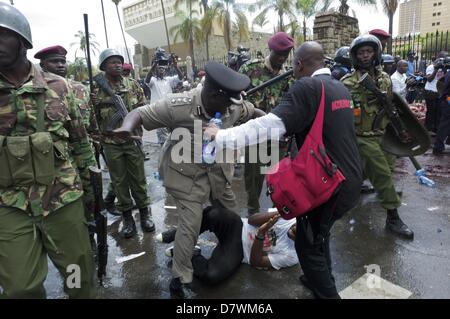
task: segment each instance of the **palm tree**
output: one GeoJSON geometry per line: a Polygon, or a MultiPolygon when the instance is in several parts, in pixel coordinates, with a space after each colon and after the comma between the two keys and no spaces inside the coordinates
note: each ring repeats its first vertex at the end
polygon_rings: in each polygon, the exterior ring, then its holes
{"type": "MultiPolygon", "coordinates": [[[[78,47],[75,52],[75,58],[77,58],[77,53],[78,49],[82,50],[84,54],[85,59],[87,59],[86,42],[86,37],[84,32],[80,30],[74,36],[79,39],[78,40],[77,42],[72,42],[71,46],[77,45],[78,47]]],[[[94,40],[95,36],[95,34],[91,33],[89,33],[89,42],[91,50],[91,54],[92,52],[95,56],[95,52],[99,53],[99,43],[94,40]]]]}
{"type": "MultiPolygon", "coordinates": [[[[227,50],[230,51],[232,46],[231,34],[232,22],[231,17],[231,13],[234,12],[238,16],[243,14],[241,10],[248,6],[243,4],[239,4],[234,0],[213,0],[212,7],[215,13],[215,18],[217,18],[222,29],[224,35],[224,39],[227,50]]],[[[248,33],[248,23],[247,19],[238,19],[235,24],[235,28],[239,34],[245,35],[244,34],[248,33]]]]}
{"type": "Polygon", "coordinates": [[[250,12],[254,12],[257,10],[263,9],[262,10],[255,19],[262,19],[258,16],[266,16],[269,10],[277,13],[278,17],[278,31],[285,31],[286,27],[284,21],[284,17],[287,15],[293,17],[295,16],[294,4],[294,0],[257,0],[256,2],[250,5],[245,6],[250,12]]]}
{"type": "Polygon", "coordinates": [[[177,11],[176,16],[181,19],[181,23],[170,28],[170,32],[173,37],[174,35],[174,41],[175,43],[180,36],[184,41],[189,43],[189,50],[192,60],[192,65],[195,66],[194,51],[194,34],[197,39],[200,37],[201,30],[200,26],[200,22],[198,18],[192,18],[192,14],[199,14],[194,10],[192,13],[191,11],[188,17],[183,11],[177,11]]]}
{"type": "MultiPolygon", "coordinates": [[[[197,2],[197,0],[176,0],[174,4],[174,8],[178,9],[181,4],[184,3],[189,7],[188,11],[190,16],[187,16],[183,13],[177,12],[176,16],[177,14],[183,20],[181,24],[177,26],[171,27],[170,31],[172,35],[174,31],[178,35],[182,37],[183,40],[189,42],[189,47],[190,53],[192,60],[192,65],[195,66],[194,49],[194,32],[199,33],[198,29],[194,31],[194,27],[199,29],[199,22],[198,18],[193,18],[194,14],[198,16],[199,15],[197,11],[192,9],[192,4],[197,2]],[[182,30],[178,29],[181,26],[188,29],[182,30]],[[187,37],[182,36],[187,34],[187,37]]],[[[177,36],[175,36],[175,42],[177,36]]]]}
{"type": "Polygon", "coordinates": [[[244,12],[239,10],[235,10],[236,20],[233,24],[233,31],[238,34],[240,44],[243,41],[247,41],[249,38],[249,32],[248,21],[246,16],[244,12]]]}
{"type": "MultiPolygon", "coordinates": [[[[339,12],[343,13],[343,14],[347,15],[349,7],[347,4],[348,0],[338,0],[340,4],[339,8],[339,12]]],[[[352,2],[354,2],[360,5],[376,5],[377,0],[355,0],[352,2]]],[[[327,11],[332,3],[335,1],[331,0],[323,0],[323,5],[321,10],[319,11],[327,11]]]]}
{"type": "Polygon", "coordinates": [[[82,81],[87,79],[88,75],[88,70],[86,64],[86,60],[83,58],[77,57],[73,63],[68,63],[67,70],[67,76],[69,77],[73,76],[74,80],[78,81],[82,81]]]}
{"type": "Polygon", "coordinates": [[[303,38],[305,42],[306,40],[306,29],[307,31],[306,24],[307,20],[317,13],[319,10],[318,5],[318,1],[314,0],[297,0],[296,3],[296,7],[299,13],[302,15],[303,19],[303,38]]]}
{"type": "Polygon", "coordinates": [[[209,59],[209,36],[211,35],[213,28],[213,24],[214,18],[216,14],[213,8],[211,8],[206,5],[206,7],[204,7],[204,15],[200,21],[200,24],[201,32],[196,40],[199,45],[204,41],[205,43],[206,53],[206,57],[208,61],[209,59]]]}
{"type": "Polygon", "coordinates": [[[252,25],[252,29],[254,25],[255,25],[259,26],[261,29],[269,22],[266,15],[257,15],[253,20],[252,25]]]}
{"type": "MultiPolygon", "coordinates": [[[[399,1],[397,0],[382,0],[382,4],[384,12],[385,12],[389,19],[389,33],[392,34],[393,32],[393,18],[396,11],[398,7],[399,1]]],[[[390,55],[392,52],[392,39],[390,39],[388,43],[388,47],[387,50],[390,55]]]]}

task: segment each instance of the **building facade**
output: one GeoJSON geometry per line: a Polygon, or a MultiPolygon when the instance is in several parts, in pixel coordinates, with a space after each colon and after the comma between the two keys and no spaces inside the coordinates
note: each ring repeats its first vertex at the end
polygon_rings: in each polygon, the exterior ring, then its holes
{"type": "Polygon", "coordinates": [[[419,33],[421,24],[421,18],[422,0],[411,0],[400,4],[399,9],[399,28],[398,35],[401,36],[406,36],[404,35],[419,33]]]}
{"type": "Polygon", "coordinates": [[[450,11],[450,0],[408,0],[400,4],[399,9],[399,36],[403,36],[411,34],[415,34],[419,33],[424,36],[427,33],[432,33],[450,30],[450,21],[449,17],[450,11]]]}

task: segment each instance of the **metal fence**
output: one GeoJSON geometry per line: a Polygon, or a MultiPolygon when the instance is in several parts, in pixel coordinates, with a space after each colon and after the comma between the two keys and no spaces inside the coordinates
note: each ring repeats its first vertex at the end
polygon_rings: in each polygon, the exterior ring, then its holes
{"type": "Polygon", "coordinates": [[[437,31],[434,33],[427,33],[424,35],[416,34],[396,37],[392,41],[392,55],[402,57],[403,59],[407,58],[408,53],[413,53],[417,59],[429,61],[434,60],[440,51],[449,51],[450,47],[449,38],[449,31],[437,31]]]}

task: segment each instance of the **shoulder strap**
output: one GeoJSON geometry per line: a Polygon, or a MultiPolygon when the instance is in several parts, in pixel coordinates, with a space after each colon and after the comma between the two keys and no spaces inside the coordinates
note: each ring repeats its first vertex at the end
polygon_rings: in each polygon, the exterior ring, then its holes
{"type": "Polygon", "coordinates": [[[323,122],[324,116],[324,108],[325,102],[324,85],[322,80],[321,83],[321,99],[320,104],[318,108],[314,122],[310,131],[309,134],[310,135],[316,139],[316,141],[322,141],[323,122]]]}
{"type": "Polygon", "coordinates": [[[44,113],[45,107],[44,94],[46,93],[42,93],[37,96],[37,112],[38,110],[37,117],[37,132],[42,132],[45,130],[45,126],[44,113]]]}

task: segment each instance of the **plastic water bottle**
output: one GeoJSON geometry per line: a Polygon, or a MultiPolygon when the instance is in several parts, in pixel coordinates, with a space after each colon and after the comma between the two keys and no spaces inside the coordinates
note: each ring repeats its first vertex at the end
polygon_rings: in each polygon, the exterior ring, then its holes
{"type": "Polygon", "coordinates": [[[432,180],[425,176],[426,172],[424,169],[419,169],[421,170],[417,170],[415,174],[418,180],[419,184],[421,184],[425,185],[429,187],[435,187],[436,185],[436,183],[432,180]]]}
{"type": "MultiPolygon", "coordinates": [[[[214,163],[216,155],[216,144],[215,142],[210,140],[208,137],[204,136],[203,138],[202,153],[202,157],[203,163],[211,164],[214,163]]],[[[214,124],[220,128],[223,128],[223,124],[221,118],[221,113],[216,111],[215,116],[208,122],[214,124]]]]}

